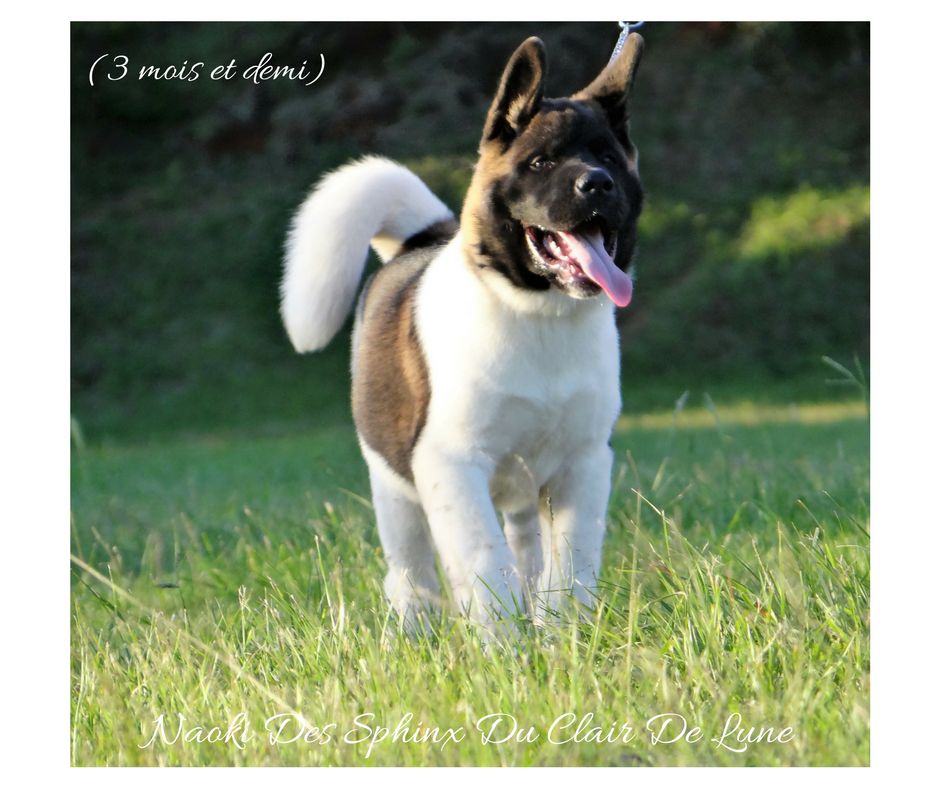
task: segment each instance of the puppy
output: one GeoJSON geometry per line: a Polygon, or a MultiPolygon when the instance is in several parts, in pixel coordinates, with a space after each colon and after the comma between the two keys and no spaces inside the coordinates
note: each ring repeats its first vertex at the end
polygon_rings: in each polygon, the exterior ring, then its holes
{"type": "Polygon", "coordinates": [[[633,284],[628,274],[642,201],[636,150],[628,133],[628,98],[644,42],[632,33],[618,56],[587,87],[568,98],[545,98],[546,51],[538,38],[527,39],[509,59],[486,119],[477,162],[458,224],[450,211],[412,172],[388,160],[369,156],[326,175],[298,209],[286,243],[281,312],[291,341],[299,353],[323,348],[340,328],[355,299],[370,244],[385,265],[367,282],[358,301],[352,344],[352,409],[361,449],[368,466],[376,520],[388,568],[384,586],[389,602],[410,626],[441,598],[434,555],[438,556],[457,606],[491,632],[525,609],[539,622],[576,602],[592,606],[599,575],[612,468],[611,433],[620,409],[619,352],[613,309],[630,303],[633,284]]]}

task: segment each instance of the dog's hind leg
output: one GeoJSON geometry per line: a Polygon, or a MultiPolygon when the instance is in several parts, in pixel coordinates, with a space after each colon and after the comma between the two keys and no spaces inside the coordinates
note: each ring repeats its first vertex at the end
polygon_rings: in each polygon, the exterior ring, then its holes
{"type": "Polygon", "coordinates": [[[608,444],[599,444],[574,457],[560,474],[546,485],[542,497],[543,528],[546,532],[544,565],[539,585],[540,611],[536,619],[552,618],[570,606],[574,600],[582,610],[594,608],[595,604],[611,482],[613,456],[608,444]]]}
{"type": "Polygon", "coordinates": [[[435,566],[435,555],[427,526],[420,505],[387,479],[388,470],[374,468],[370,462],[370,476],[373,504],[379,533],[388,568],[384,584],[384,591],[391,606],[402,618],[404,626],[409,631],[415,630],[426,616],[440,605],[440,589],[435,566]]]}
{"type": "Polygon", "coordinates": [[[532,608],[532,594],[536,589],[543,567],[543,555],[542,532],[537,505],[518,512],[503,512],[504,529],[507,541],[516,561],[517,566],[526,588],[526,602],[531,612],[532,608]]]}

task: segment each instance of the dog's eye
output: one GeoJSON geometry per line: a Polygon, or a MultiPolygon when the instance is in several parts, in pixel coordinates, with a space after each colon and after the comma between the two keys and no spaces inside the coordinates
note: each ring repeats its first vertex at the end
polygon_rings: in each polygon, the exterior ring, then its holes
{"type": "Polygon", "coordinates": [[[528,165],[531,170],[536,171],[551,169],[554,165],[554,161],[544,156],[535,156],[529,161],[528,165]]]}
{"type": "Polygon", "coordinates": [[[605,165],[612,166],[616,164],[617,160],[613,153],[608,152],[601,155],[601,160],[605,165]]]}

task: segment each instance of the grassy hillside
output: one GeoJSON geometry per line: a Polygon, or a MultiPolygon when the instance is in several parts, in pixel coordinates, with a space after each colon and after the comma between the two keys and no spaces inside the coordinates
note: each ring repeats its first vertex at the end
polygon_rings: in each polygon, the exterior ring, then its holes
{"type": "Polygon", "coordinates": [[[72,197],[71,761],[76,765],[506,765],[866,765],[869,761],[869,428],[867,404],[869,184],[868,180],[868,25],[649,25],[632,120],[649,200],[641,226],[636,299],[622,315],[624,413],[611,440],[616,458],[597,613],[536,629],[522,619],[520,642],[487,648],[459,616],[444,615],[418,640],[401,637],[381,595],[384,566],[348,406],[348,335],[317,356],[294,355],[276,313],[281,246],[291,212],[320,173],[361,153],[382,153],[405,160],[456,209],[467,185],[482,118],[504,60],[522,38],[538,33],[549,47],[551,93],[563,94],[583,86],[605,62],[617,32],[614,24],[117,24],[73,26],[72,197]],[[289,83],[106,81],[88,86],[88,67],[102,53],[125,53],[133,65],[254,63],[268,50],[284,65],[326,54],[325,76],[309,89],[289,83]],[[466,740],[451,745],[343,742],[357,715],[372,712],[374,724],[392,727],[410,713],[415,725],[464,728],[466,740]],[[145,745],[160,714],[208,733],[242,713],[254,735],[244,747],[214,742],[145,745]],[[633,725],[632,741],[551,743],[550,723],[567,712],[607,728],[633,725]],[[331,742],[270,744],[264,721],[282,712],[336,728],[331,742]],[[789,742],[752,744],[738,753],[713,743],[736,714],[746,727],[793,728],[789,742]],[[538,733],[529,743],[484,744],[475,726],[481,716],[502,711],[538,733]],[[652,746],[645,722],[670,711],[705,731],[700,742],[652,746]]]}
{"type": "Polygon", "coordinates": [[[868,424],[862,402],[823,407],[695,408],[623,419],[612,440],[617,460],[600,592],[602,604],[590,621],[533,629],[524,622],[519,647],[484,650],[477,633],[453,615],[440,618],[426,638],[400,636],[381,596],[384,567],[354,434],[350,426],[258,438],[237,434],[138,446],[94,446],[76,452],[73,465],[72,762],[78,765],[861,765],[869,763],[868,424]],[[366,723],[391,729],[410,712],[413,726],[464,727],[466,739],[442,748],[432,743],[343,742],[344,732],[367,735],[353,720],[367,713],[366,723]],[[253,736],[243,750],[229,743],[161,742],[145,748],[162,713],[175,725],[225,728],[240,711],[246,713],[253,736]],[[551,721],[565,714],[594,715],[594,725],[636,728],[632,741],[550,743],[551,721]],[[792,742],[752,744],[739,753],[712,743],[734,713],[749,727],[794,728],[792,742]],[[491,713],[508,713],[540,734],[530,743],[483,744],[475,722],[491,713]],[[646,720],[671,711],[706,732],[701,742],[652,746],[646,720]],[[271,744],[264,721],[285,712],[319,726],[337,725],[324,745],[289,740],[299,729],[292,722],[280,743],[271,744]]]}
{"type": "MultiPolygon", "coordinates": [[[[74,413],[90,440],[261,424],[321,423],[345,415],[346,339],[315,358],[295,358],[278,323],[277,294],[281,246],[291,210],[321,172],[363,152],[385,153],[409,163],[456,209],[467,184],[483,115],[505,58],[526,35],[539,34],[548,45],[550,93],[565,94],[584,85],[605,62],[617,31],[613,24],[160,24],[74,25],[73,29],[72,372],[74,413]],[[192,62],[250,64],[268,50],[284,65],[326,55],[326,71],[317,84],[134,80],[86,82],[90,62],[105,52],[126,54],[132,65],[192,62]]],[[[622,317],[628,406],[667,406],[679,393],[743,379],[757,396],[777,396],[777,381],[800,379],[801,397],[823,398],[821,355],[866,361],[868,346],[868,25],[650,25],[646,28],[647,52],[636,89],[633,122],[648,199],[641,227],[637,297],[622,317]]]]}

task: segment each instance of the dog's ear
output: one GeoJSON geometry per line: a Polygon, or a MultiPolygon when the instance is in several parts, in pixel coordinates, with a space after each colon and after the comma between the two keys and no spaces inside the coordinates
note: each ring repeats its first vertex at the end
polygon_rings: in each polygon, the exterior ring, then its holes
{"type": "Polygon", "coordinates": [[[538,37],[530,37],[520,45],[512,55],[503,72],[496,95],[489,110],[485,123],[482,144],[497,141],[508,143],[521,132],[537,112],[543,99],[546,68],[546,60],[544,44],[538,37]]]}
{"type": "Polygon", "coordinates": [[[624,144],[628,152],[632,154],[632,145],[629,140],[628,127],[629,114],[628,107],[629,97],[645,44],[642,38],[638,33],[631,33],[617,57],[603,69],[599,75],[585,88],[571,96],[576,100],[594,100],[604,109],[615,132],[624,144]]]}

